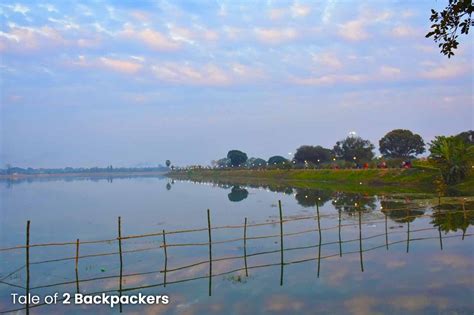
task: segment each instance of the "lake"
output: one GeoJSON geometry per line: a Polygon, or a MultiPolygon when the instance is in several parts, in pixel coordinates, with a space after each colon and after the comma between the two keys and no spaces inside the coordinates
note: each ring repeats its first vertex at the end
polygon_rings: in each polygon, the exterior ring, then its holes
{"type": "Polygon", "coordinates": [[[462,198],[446,200],[438,207],[437,198],[427,195],[371,195],[278,186],[236,186],[227,184],[174,181],[164,177],[134,177],[94,179],[57,178],[12,182],[1,181],[0,228],[0,312],[22,309],[24,305],[12,305],[11,293],[25,294],[28,284],[30,293],[43,297],[55,293],[106,293],[129,295],[134,294],[169,295],[169,305],[124,305],[112,307],[105,305],[30,305],[30,314],[105,314],[122,312],[128,314],[368,314],[472,314],[474,310],[474,243],[473,239],[474,207],[472,201],[463,202],[462,198]],[[30,245],[53,244],[49,246],[32,246],[29,251],[29,269],[25,265],[26,225],[30,219],[30,245]],[[209,213],[212,243],[209,248],[208,209],[209,213]],[[119,215],[122,240],[117,242],[119,215]],[[166,237],[166,257],[163,245],[163,229],[166,237]],[[79,253],[76,273],[76,249],[79,253]],[[284,221],[280,225],[280,209],[284,221]]]}

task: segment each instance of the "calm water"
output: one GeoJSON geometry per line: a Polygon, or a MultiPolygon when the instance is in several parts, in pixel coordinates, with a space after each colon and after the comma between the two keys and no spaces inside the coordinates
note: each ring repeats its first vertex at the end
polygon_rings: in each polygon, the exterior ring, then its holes
{"type": "MultiPolygon", "coordinates": [[[[252,187],[175,182],[165,178],[151,177],[107,180],[54,180],[11,183],[1,182],[0,248],[25,245],[26,220],[31,220],[31,244],[115,239],[117,235],[117,217],[121,215],[123,236],[191,229],[200,231],[166,235],[167,249],[166,287],[163,286],[165,261],[161,235],[122,240],[123,257],[122,284],[123,294],[168,294],[172,302],[165,306],[123,306],[123,312],[129,314],[347,314],[474,314],[474,242],[472,237],[474,218],[474,206],[468,201],[465,212],[460,204],[448,204],[438,210],[427,196],[376,196],[284,187],[252,187]],[[232,227],[212,230],[212,271],[209,264],[207,209],[210,209],[211,225],[232,227]],[[283,221],[283,256],[281,250],[278,200],[282,201],[283,221]],[[246,247],[242,239],[245,216],[248,220],[246,247]],[[192,243],[192,246],[171,246],[192,243]]],[[[117,240],[101,243],[80,245],[80,257],[76,284],[75,262],[76,246],[31,247],[30,254],[30,292],[42,296],[56,292],[87,293],[107,291],[115,295],[119,287],[120,259],[117,240]]],[[[0,251],[0,312],[22,307],[11,303],[10,293],[24,293],[26,284],[25,249],[0,251]]],[[[30,314],[75,313],[118,313],[120,307],[57,305],[32,308],[30,314]]]]}

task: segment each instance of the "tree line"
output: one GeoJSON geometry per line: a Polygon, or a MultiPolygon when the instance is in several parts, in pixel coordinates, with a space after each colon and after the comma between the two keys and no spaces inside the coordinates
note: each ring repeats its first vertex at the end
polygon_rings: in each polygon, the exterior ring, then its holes
{"type": "MultiPolygon", "coordinates": [[[[379,149],[381,156],[375,158],[375,145],[369,141],[353,134],[335,143],[332,149],[317,145],[303,145],[297,148],[293,158],[289,159],[279,155],[272,156],[267,160],[255,157],[248,158],[245,152],[238,150],[230,150],[226,157],[211,162],[214,168],[248,168],[252,169],[271,168],[325,168],[354,167],[358,168],[367,167],[382,167],[406,165],[417,156],[426,152],[426,144],[421,136],[405,129],[396,129],[389,132],[379,140],[379,149]]],[[[428,144],[429,155],[428,160],[431,166],[438,168],[445,183],[454,184],[465,178],[472,166],[474,150],[474,131],[470,130],[453,136],[438,136],[428,144]]]]}

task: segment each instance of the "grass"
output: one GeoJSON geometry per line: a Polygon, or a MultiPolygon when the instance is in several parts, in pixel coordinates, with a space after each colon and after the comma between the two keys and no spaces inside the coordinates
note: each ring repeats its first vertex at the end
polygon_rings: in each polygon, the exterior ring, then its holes
{"type": "MultiPolygon", "coordinates": [[[[436,169],[425,167],[418,167],[409,169],[340,169],[336,170],[330,169],[305,170],[301,169],[277,170],[217,170],[199,169],[184,171],[176,171],[168,174],[169,177],[179,179],[188,179],[198,181],[217,181],[232,184],[241,184],[286,185],[298,188],[313,188],[339,190],[350,192],[381,193],[435,193],[434,180],[439,173],[436,169]]],[[[454,189],[458,195],[474,195],[474,178],[471,176],[465,181],[455,186],[454,189]]]]}

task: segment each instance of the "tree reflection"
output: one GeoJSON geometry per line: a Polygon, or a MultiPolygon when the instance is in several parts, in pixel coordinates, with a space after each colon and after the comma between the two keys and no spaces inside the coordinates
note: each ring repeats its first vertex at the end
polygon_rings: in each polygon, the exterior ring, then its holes
{"type": "Polygon", "coordinates": [[[416,205],[412,203],[401,202],[403,201],[385,200],[381,200],[381,207],[382,207],[381,211],[394,221],[398,223],[405,223],[412,222],[418,217],[424,215],[425,212],[424,209],[417,209],[415,210],[407,208],[412,208],[416,205]]]}
{"type": "Polygon", "coordinates": [[[361,193],[354,193],[336,192],[332,202],[334,206],[337,210],[349,213],[353,213],[357,211],[371,212],[371,211],[375,210],[376,206],[376,197],[372,196],[365,195],[361,193]]]}
{"type": "Polygon", "coordinates": [[[230,193],[229,192],[228,197],[229,201],[235,202],[239,202],[247,198],[248,196],[248,192],[246,189],[242,188],[239,186],[233,186],[230,193]]]}
{"type": "Polygon", "coordinates": [[[332,199],[332,192],[328,190],[303,189],[297,188],[296,191],[295,198],[299,205],[306,207],[315,207],[317,202],[321,206],[325,204],[328,201],[332,199]]]}
{"type": "Polygon", "coordinates": [[[451,232],[449,231],[455,232],[459,229],[465,232],[470,225],[474,225],[474,214],[472,211],[460,212],[443,211],[443,212],[440,211],[433,214],[433,219],[430,223],[439,228],[446,233],[451,232]]]}

